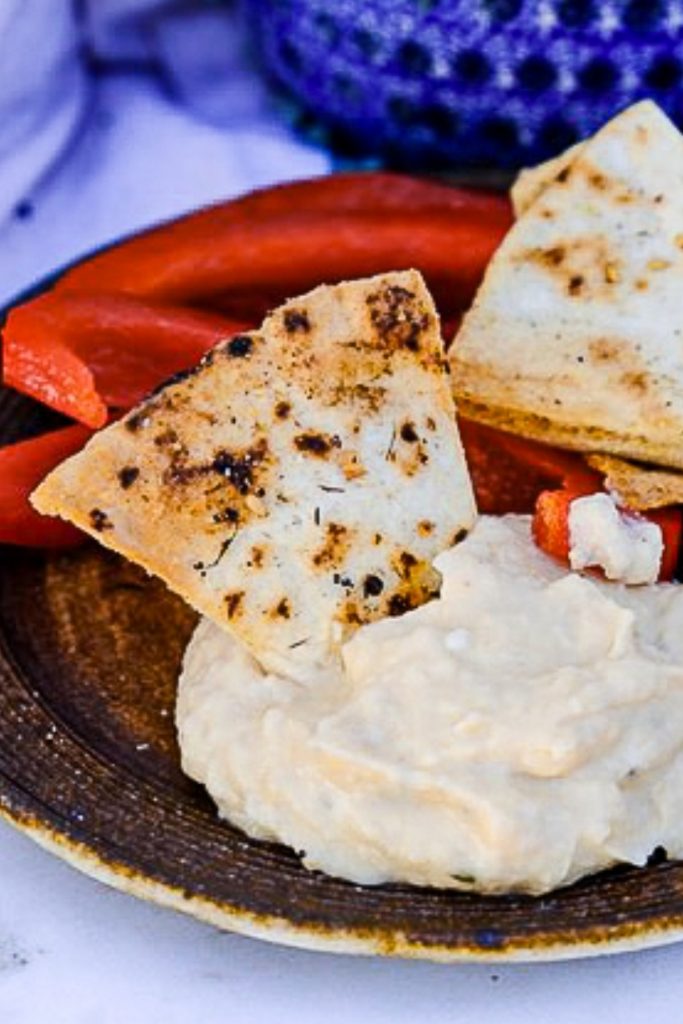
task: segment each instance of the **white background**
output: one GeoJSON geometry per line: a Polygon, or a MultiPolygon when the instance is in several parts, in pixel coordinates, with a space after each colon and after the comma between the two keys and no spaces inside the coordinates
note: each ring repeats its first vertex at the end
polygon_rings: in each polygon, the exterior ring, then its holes
{"type": "Polygon", "coordinates": [[[9,828],[0,824],[0,1021],[4,1024],[278,1024],[488,1024],[576,1024],[583,1021],[610,1024],[678,1024],[683,1017],[683,946],[679,945],[639,953],[563,963],[528,965],[443,965],[303,952],[220,932],[170,911],[159,909],[109,889],[75,872],[9,828]]]}
{"type": "MultiPolygon", "coordinates": [[[[449,966],[304,953],[221,933],[176,914],[138,902],[78,874],[0,822],[0,1024],[219,1024],[374,1022],[440,1022],[552,1022],[617,1021],[621,1024],[683,1020],[683,945],[638,954],[562,964],[523,966],[449,966]]],[[[89,102],[88,117],[57,166],[23,197],[31,206],[30,216],[11,216],[0,229],[0,298],[6,299],[50,269],[119,234],[196,205],[278,179],[325,172],[329,163],[323,155],[291,141],[284,129],[258,106],[229,129],[214,129],[181,113],[145,78],[124,76],[103,84],[89,102]]]]}

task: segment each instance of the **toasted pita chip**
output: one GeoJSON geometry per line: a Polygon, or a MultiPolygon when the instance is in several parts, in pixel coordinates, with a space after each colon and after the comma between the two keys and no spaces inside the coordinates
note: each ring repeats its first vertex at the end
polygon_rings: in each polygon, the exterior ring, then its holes
{"type": "Polygon", "coordinates": [[[512,228],[490,264],[486,277],[451,351],[454,390],[461,414],[517,433],[575,449],[610,453],[683,469],[683,137],[653,103],[644,102],[618,116],[582,147],[559,180],[555,179],[512,228]]]}
{"type": "Polygon", "coordinates": [[[585,143],[581,142],[574,145],[558,156],[532,168],[526,168],[520,171],[510,190],[510,197],[515,217],[519,218],[540,197],[547,187],[563,174],[574,160],[585,143]]]}
{"type": "Polygon", "coordinates": [[[439,583],[430,561],[471,527],[475,513],[470,483],[457,431],[436,310],[419,273],[408,271],[317,289],[271,313],[260,330],[220,344],[185,380],[167,385],[124,420],[97,434],[82,452],[56,469],[32,495],[36,509],[62,516],[157,575],[202,613],[232,631],[268,668],[289,673],[327,663],[345,634],[361,623],[402,612],[430,598],[439,583]]]}
{"type": "Polygon", "coordinates": [[[639,511],[683,504],[683,473],[638,464],[603,454],[592,454],[585,457],[587,464],[599,472],[604,474],[606,487],[626,506],[639,511]]]}

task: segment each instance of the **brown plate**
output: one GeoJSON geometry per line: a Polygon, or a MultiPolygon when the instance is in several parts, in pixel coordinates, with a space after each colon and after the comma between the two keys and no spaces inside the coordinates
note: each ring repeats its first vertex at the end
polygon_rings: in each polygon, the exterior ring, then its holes
{"type": "MultiPolygon", "coordinates": [[[[658,863],[644,869],[618,868],[544,897],[487,897],[402,886],[360,887],[303,868],[292,850],[253,840],[217,819],[213,805],[202,789],[181,774],[173,722],[175,689],[182,653],[197,618],[183,602],[130,564],[90,543],[73,553],[48,555],[0,546],[0,814],[44,846],[83,871],[115,887],[222,927],[273,941],[326,950],[447,960],[559,959],[656,945],[683,938],[683,863],[658,863]]],[[[55,418],[34,403],[0,390],[0,444],[51,427],[55,418]]]]}

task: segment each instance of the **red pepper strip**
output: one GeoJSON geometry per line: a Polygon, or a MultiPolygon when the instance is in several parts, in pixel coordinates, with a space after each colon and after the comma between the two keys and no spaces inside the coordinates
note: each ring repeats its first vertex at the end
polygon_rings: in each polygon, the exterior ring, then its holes
{"type": "Polygon", "coordinates": [[[646,518],[660,526],[663,540],[663,551],[659,577],[659,581],[670,581],[676,578],[680,555],[683,529],[683,510],[679,507],[666,507],[643,513],[646,518]]]}
{"type": "Polygon", "coordinates": [[[511,222],[512,212],[507,196],[496,192],[480,189],[457,188],[430,179],[388,172],[351,172],[280,184],[260,189],[180,218],[176,222],[193,220],[192,232],[205,217],[211,230],[233,220],[249,221],[266,219],[293,212],[308,212],[397,211],[406,212],[419,209],[466,211],[485,217],[507,216],[511,222]]]}
{"type": "MultiPolygon", "coordinates": [[[[133,294],[156,295],[185,300],[213,294],[232,283],[233,261],[239,263],[243,229],[273,224],[276,234],[284,233],[290,259],[295,259],[301,233],[287,225],[311,218],[324,221],[327,215],[343,220],[359,213],[374,214],[380,221],[385,216],[407,217],[406,233],[411,216],[421,211],[441,214],[484,226],[499,240],[513,221],[508,199],[490,193],[459,189],[401,175],[367,173],[334,176],[277,186],[201,210],[138,235],[95,256],[68,271],[57,285],[58,289],[124,290],[133,294]]],[[[321,241],[324,247],[335,246],[333,224],[329,235],[321,241]]],[[[440,254],[446,268],[453,254],[447,250],[440,254]]],[[[395,266],[390,262],[380,268],[385,271],[395,266]]]]}
{"type": "Polygon", "coordinates": [[[598,478],[598,486],[583,491],[564,489],[542,492],[538,497],[532,523],[532,533],[537,546],[548,555],[568,565],[570,545],[569,526],[569,512],[571,503],[577,498],[601,490],[598,478]]]}
{"type": "Polygon", "coordinates": [[[65,345],[56,340],[34,336],[29,344],[15,344],[9,341],[10,334],[6,328],[3,334],[3,379],[5,384],[93,428],[103,426],[107,418],[107,407],[96,389],[93,374],[78,356],[65,345]]]}
{"type": "Polygon", "coordinates": [[[73,526],[56,518],[39,515],[29,504],[28,496],[54,467],[68,457],[81,449],[92,433],[82,426],[72,426],[0,448],[0,543],[47,548],[56,548],[73,546],[83,541],[84,535],[73,526]]]}
{"type": "Polygon", "coordinates": [[[532,532],[535,543],[542,551],[568,566],[570,545],[569,530],[569,505],[578,496],[564,489],[555,491],[544,491],[538,497],[532,523],[532,532]]]}
{"type": "Polygon", "coordinates": [[[67,272],[57,289],[123,292],[168,302],[219,307],[249,318],[262,313],[264,307],[307,290],[317,284],[412,267],[422,271],[444,316],[456,315],[471,299],[486,266],[509,226],[508,214],[483,218],[478,211],[430,209],[402,211],[292,213],[261,221],[229,221],[222,226],[203,219],[196,227],[193,218],[175,223],[123,244],[67,272]],[[245,294],[256,292],[263,297],[258,308],[245,304],[245,294]]]}
{"type": "MultiPolygon", "coordinates": [[[[569,515],[571,503],[578,498],[602,490],[599,483],[591,488],[587,482],[583,489],[564,488],[556,491],[546,491],[539,495],[533,520],[532,529],[535,542],[544,552],[565,564],[569,564],[570,533],[569,528],[569,515]]],[[[628,513],[640,516],[658,525],[662,532],[663,548],[662,559],[658,580],[671,581],[675,576],[681,547],[682,511],[678,506],[637,513],[628,513]]]]}
{"type": "Polygon", "coordinates": [[[453,316],[446,320],[442,320],[441,327],[442,336],[444,340],[447,349],[450,347],[460,329],[462,321],[462,316],[453,316]]]}
{"type": "Polygon", "coordinates": [[[205,352],[223,338],[243,330],[245,325],[214,314],[182,308],[157,306],[128,296],[71,293],[65,294],[47,293],[11,311],[3,333],[5,383],[92,427],[99,427],[106,423],[107,407],[129,408],[166,378],[195,364],[205,352]]]}
{"type": "MultiPolygon", "coordinates": [[[[497,435],[497,444],[518,461],[545,476],[579,492],[586,486],[590,486],[595,481],[599,482],[601,477],[587,466],[581,454],[558,448],[502,431],[496,431],[491,428],[480,428],[497,435]]],[[[591,490],[600,489],[598,485],[591,490]]]]}
{"type": "Polygon", "coordinates": [[[587,468],[580,455],[552,448],[460,417],[459,426],[479,509],[483,514],[533,513],[539,493],[568,482],[579,489],[584,480],[592,491],[599,489],[601,477],[587,468]]]}

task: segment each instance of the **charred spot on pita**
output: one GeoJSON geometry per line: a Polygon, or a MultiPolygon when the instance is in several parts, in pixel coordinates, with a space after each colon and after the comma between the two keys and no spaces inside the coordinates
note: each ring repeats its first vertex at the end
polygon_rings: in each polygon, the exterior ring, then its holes
{"type": "Polygon", "coordinates": [[[241,495],[248,494],[254,482],[255,470],[264,459],[267,449],[266,441],[262,442],[243,453],[235,453],[224,449],[217,452],[210,467],[215,472],[228,479],[241,495]]]}
{"type": "Polygon", "coordinates": [[[273,611],[273,616],[278,618],[289,619],[291,615],[291,607],[288,599],[286,596],[281,598],[281,599],[275,607],[273,611]]]}
{"type": "Polygon", "coordinates": [[[90,524],[95,531],[100,532],[108,529],[112,529],[113,525],[105,512],[98,508],[92,508],[89,513],[90,524]]]}
{"type": "Polygon", "coordinates": [[[289,333],[308,333],[311,329],[311,325],[306,311],[301,309],[287,309],[284,314],[283,319],[285,330],[289,333]]]}
{"type": "Polygon", "coordinates": [[[394,593],[389,599],[387,603],[387,608],[388,614],[392,617],[396,617],[401,615],[412,609],[413,604],[409,595],[402,593],[394,593]]]}
{"type": "Polygon", "coordinates": [[[157,447],[165,447],[177,444],[178,442],[178,435],[176,431],[172,429],[168,429],[155,436],[154,443],[157,447]]]}
{"type": "Polygon", "coordinates": [[[607,338],[599,338],[591,341],[588,348],[590,356],[594,361],[603,363],[618,359],[621,353],[621,349],[618,343],[607,338]]]}
{"type": "Polygon", "coordinates": [[[549,264],[553,266],[559,266],[563,261],[567,252],[563,246],[555,246],[543,251],[543,259],[549,264]]]}
{"type": "Polygon", "coordinates": [[[402,551],[399,556],[399,571],[401,576],[405,577],[409,577],[418,564],[418,559],[411,553],[407,551],[402,551]]]}
{"type": "Polygon", "coordinates": [[[263,548],[256,546],[251,548],[250,557],[250,562],[248,563],[251,567],[260,568],[263,566],[264,562],[265,553],[263,548]]]}
{"type": "Polygon", "coordinates": [[[419,437],[413,423],[407,420],[401,427],[400,432],[400,436],[403,441],[407,443],[415,443],[419,441],[419,437]]]}
{"type": "Polygon", "coordinates": [[[239,519],[239,513],[237,509],[230,507],[225,507],[225,508],[213,514],[212,517],[213,522],[217,524],[227,523],[232,524],[236,524],[239,519]]]}
{"type": "Polygon", "coordinates": [[[370,597],[379,596],[382,592],[384,588],[384,582],[378,575],[370,574],[365,577],[363,584],[363,592],[365,597],[370,597]]]}
{"type": "Polygon", "coordinates": [[[150,422],[150,410],[145,406],[135,412],[125,420],[125,426],[130,432],[135,433],[141,429],[148,426],[150,422]]]}
{"type": "Polygon", "coordinates": [[[594,172],[589,175],[588,180],[592,187],[598,190],[604,190],[607,186],[607,179],[601,172],[594,172]]]}
{"type": "Polygon", "coordinates": [[[372,322],[381,341],[394,348],[404,347],[414,352],[419,351],[421,334],[429,325],[429,315],[420,310],[414,293],[402,286],[392,285],[368,296],[367,301],[372,322]]]}
{"type": "Polygon", "coordinates": [[[320,432],[308,431],[296,436],[294,440],[295,447],[301,452],[318,457],[326,457],[332,449],[341,447],[341,439],[336,435],[327,435],[320,432]]]}
{"type": "Polygon", "coordinates": [[[226,350],[230,356],[237,358],[243,358],[248,356],[253,350],[253,339],[248,335],[236,335],[227,343],[226,350]]]}
{"type": "Polygon", "coordinates": [[[238,613],[242,604],[245,595],[245,591],[236,591],[225,595],[224,601],[225,600],[227,615],[228,619],[233,619],[238,613]]]}
{"type": "Polygon", "coordinates": [[[621,381],[628,390],[636,394],[645,394],[648,390],[649,383],[647,374],[643,372],[626,372],[621,376],[621,381]]]}
{"type": "Polygon", "coordinates": [[[346,624],[358,626],[363,624],[363,620],[358,610],[357,604],[354,601],[350,600],[343,605],[341,616],[342,620],[346,624]]]}
{"type": "Polygon", "coordinates": [[[313,556],[313,564],[317,567],[338,564],[346,552],[348,545],[348,528],[342,524],[331,522],[327,524],[324,544],[313,556]]]}
{"type": "Polygon", "coordinates": [[[140,472],[139,468],[134,466],[125,466],[118,473],[118,477],[120,485],[124,489],[129,489],[137,479],[140,472]]]}

